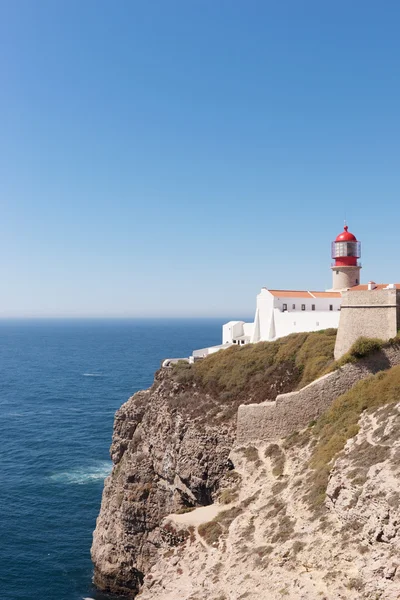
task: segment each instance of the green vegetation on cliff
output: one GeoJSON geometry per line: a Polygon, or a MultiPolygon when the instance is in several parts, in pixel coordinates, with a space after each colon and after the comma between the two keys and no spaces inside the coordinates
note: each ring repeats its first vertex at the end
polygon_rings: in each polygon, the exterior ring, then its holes
{"type": "Polygon", "coordinates": [[[275,398],[276,394],[301,388],[320,376],[334,363],[333,353],[336,336],[335,328],[317,332],[293,334],[272,342],[263,342],[241,346],[233,346],[226,350],[215,353],[191,365],[182,362],[174,367],[174,377],[181,383],[194,384],[208,393],[222,395],[227,398],[240,398],[242,402],[256,402],[275,398]]]}

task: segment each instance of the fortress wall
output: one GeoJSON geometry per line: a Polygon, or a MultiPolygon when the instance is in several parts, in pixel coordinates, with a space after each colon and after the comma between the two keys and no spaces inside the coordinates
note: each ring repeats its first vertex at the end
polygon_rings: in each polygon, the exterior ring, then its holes
{"type": "Polygon", "coordinates": [[[279,395],[275,402],[267,402],[260,404],[241,405],[238,410],[237,433],[236,443],[240,445],[253,441],[271,441],[279,439],[304,428],[313,420],[320,416],[331,404],[335,399],[349,390],[354,384],[370,375],[400,364],[400,346],[386,348],[354,364],[347,364],[339,369],[322,377],[296,392],[279,395]]]}
{"type": "Polygon", "coordinates": [[[346,353],[360,336],[382,339],[386,341],[397,335],[397,317],[399,309],[398,303],[399,295],[396,289],[388,290],[368,290],[344,292],[334,355],[337,360],[346,353]]]}

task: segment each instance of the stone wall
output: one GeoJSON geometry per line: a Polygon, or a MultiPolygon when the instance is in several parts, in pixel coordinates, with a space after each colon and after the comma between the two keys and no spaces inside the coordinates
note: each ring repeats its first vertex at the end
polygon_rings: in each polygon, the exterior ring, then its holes
{"type": "Polygon", "coordinates": [[[357,339],[362,336],[372,338],[378,338],[386,341],[393,337],[397,334],[400,299],[400,291],[395,289],[377,289],[373,290],[349,291],[343,293],[343,296],[340,319],[334,354],[337,360],[346,353],[357,339]]]}
{"type": "Polygon", "coordinates": [[[347,364],[339,369],[324,376],[298,391],[279,395],[275,401],[258,404],[240,405],[238,411],[237,434],[236,444],[240,445],[253,441],[270,441],[279,439],[305,427],[324,412],[336,398],[348,391],[354,384],[370,375],[400,364],[400,346],[393,346],[385,349],[361,360],[356,364],[347,364]]]}

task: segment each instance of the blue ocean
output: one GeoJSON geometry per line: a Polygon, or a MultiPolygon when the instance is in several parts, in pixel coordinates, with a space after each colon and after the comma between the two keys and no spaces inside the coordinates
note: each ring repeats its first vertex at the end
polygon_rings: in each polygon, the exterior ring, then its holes
{"type": "Polygon", "coordinates": [[[86,597],[101,600],[108,598],[93,588],[90,550],[92,535],[100,505],[103,481],[111,469],[109,454],[114,413],[135,391],[148,387],[163,358],[188,356],[193,349],[220,343],[222,320],[118,320],[90,321],[70,320],[4,321],[0,323],[0,594],[1,600],[81,600],[86,597]]]}

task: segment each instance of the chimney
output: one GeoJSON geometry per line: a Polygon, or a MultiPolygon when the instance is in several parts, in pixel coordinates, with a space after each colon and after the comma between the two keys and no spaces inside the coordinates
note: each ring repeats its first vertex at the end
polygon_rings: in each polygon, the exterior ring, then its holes
{"type": "Polygon", "coordinates": [[[368,283],[368,290],[370,291],[376,289],[377,286],[375,282],[371,281],[369,282],[368,283]]]}

